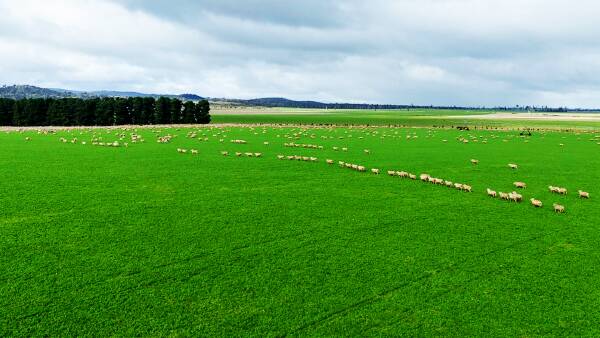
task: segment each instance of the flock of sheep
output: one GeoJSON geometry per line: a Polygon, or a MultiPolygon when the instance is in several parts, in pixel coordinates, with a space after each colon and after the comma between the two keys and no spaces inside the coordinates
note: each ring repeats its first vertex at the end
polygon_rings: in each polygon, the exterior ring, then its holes
{"type": "MultiPolygon", "coordinates": [[[[407,171],[393,170],[387,170],[388,176],[417,180],[435,185],[443,186],[465,192],[474,192],[471,184],[458,183],[424,174],[417,175],[407,171]]],[[[127,147],[129,143],[145,142],[142,136],[128,129],[124,129],[114,133],[118,140],[103,141],[102,132],[90,129],[92,145],[112,147],[127,147]],[[129,131],[128,135],[125,131],[129,131]]],[[[487,196],[517,203],[521,203],[524,199],[523,195],[516,191],[508,192],[497,191],[487,188],[487,196]]],[[[368,172],[378,175],[383,171],[378,168],[369,168],[365,165],[341,161],[337,161],[340,167],[362,172],[368,172]]],[[[378,137],[382,139],[389,138],[401,138],[397,131],[393,135],[385,132],[381,133],[376,130],[370,130],[366,128],[354,128],[363,132],[363,136],[356,137],[361,140],[366,136],[378,137]]],[[[500,137],[496,135],[490,135],[486,137],[469,135],[465,136],[459,135],[456,139],[459,143],[479,142],[484,144],[488,142],[488,138],[493,140],[500,137]]],[[[314,133],[309,134],[309,128],[303,128],[296,132],[291,131],[281,135],[285,138],[292,140],[299,140],[305,137],[318,138],[314,133]]],[[[283,147],[324,150],[324,146],[311,143],[297,143],[293,141],[283,143],[283,147]]],[[[279,154],[276,159],[312,162],[318,162],[318,157],[298,155],[285,155],[279,154]]],[[[170,143],[177,135],[161,135],[161,128],[153,128],[157,143],[170,143]]],[[[208,129],[214,132],[213,137],[220,137],[218,142],[223,143],[231,130],[216,127],[208,129]]],[[[206,130],[191,131],[187,133],[187,138],[197,139],[201,141],[209,141],[206,130]]],[[[236,157],[247,157],[258,158],[263,157],[263,152],[234,152],[236,157]]],[[[321,135],[321,139],[336,139],[352,138],[352,128],[349,128],[344,136],[321,135]]],[[[567,195],[567,189],[562,187],[549,186],[548,189],[552,194],[567,195]]],[[[79,141],[77,137],[68,139],[62,136],[59,140],[64,143],[81,144],[85,145],[87,141],[79,141]]],[[[199,149],[177,148],[177,153],[199,155],[199,149]]],[[[532,197],[528,200],[531,205],[537,208],[542,208],[545,204],[539,199],[532,197]]],[[[554,212],[561,213],[565,212],[565,207],[557,203],[552,204],[554,212]]],[[[514,187],[518,190],[525,190],[528,185],[524,182],[513,182],[514,187]]],[[[248,144],[247,140],[237,139],[230,139],[230,143],[238,145],[248,144]]],[[[332,146],[331,149],[336,152],[349,152],[347,147],[332,146]]],[[[579,189],[578,196],[583,199],[590,199],[590,194],[579,189]]],[[[405,139],[416,140],[418,135],[409,132],[405,139]]],[[[509,162],[508,167],[513,170],[519,170],[519,165],[509,162]]],[[[38,130],[38,134],[53,134],[55,131],[38,130]]],[[[515,136],[507,135],[501,140],[506,143],[515,136]]],[[[470,164],[477,166],[480,162],[476,159],[471,159],[470,164]]],[[[332,158],[325,161],[328,165],[336,164],[332,158]]],[[[363,152],[366,156],[371,154],[370,149],[364,149],[363,152]]],[[[220,155],[229,156],[229,151],[222,150],[220,155]]],[[[259,131],[251,127],[250,129],[255,135],[259,135],[259,131]]],[[[434,137],[430,130],[425,137],[434,137]]],[[[25,141],[31,141],[32,137],[26,136],[25,141]]],[[[592,140],[597,141],[600,137],[595,135],[592,140]]],[[[268,146],[270,142],[266,141],[262,144],[268,146]]],[[[266,134],[266,130],[264,127],[261,133],[266,134]]],[[[105,134],[113,135],[112,131],[105,134]]]]}

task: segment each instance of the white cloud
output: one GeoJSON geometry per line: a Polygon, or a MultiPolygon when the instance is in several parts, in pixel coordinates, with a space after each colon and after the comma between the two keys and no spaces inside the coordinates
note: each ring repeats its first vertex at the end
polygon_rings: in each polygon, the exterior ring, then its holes
{"type": "Polygon", "coordinates": [[[0,68],[3,82],[91,90],[100,89],[135,90],[160,93],[173,92],[191,92],[214,97],[238,97],[285,96],[290,98],[335,101],[463,105],[494,105],[531,104],[561,106],[600,107],[600,47],[596,41],[600,28],[595,17],[600,5],[593,1],[535,0],[490,1],[486,0],[376,0],[367,2],[331,0],[285,3],[276,0],[228,1],[205,0],[193,1],[86,0],[15,1],[0,0],[3,19],[0,23],[0,68]]]}

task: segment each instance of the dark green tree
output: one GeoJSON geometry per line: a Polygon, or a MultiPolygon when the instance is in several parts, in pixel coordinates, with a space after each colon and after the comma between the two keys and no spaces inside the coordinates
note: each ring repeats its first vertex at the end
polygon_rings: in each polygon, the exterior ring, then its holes
{"type": "Polygon", "coordinates": [[[174,98],[172,99],[171,100],[171,105],[170,109],[171,114],[170,123],[175,124],[177,124],[181,123],[182,119],[182,103],[179,99],[175,98],[174,98]]]}
{"type": "Polygon", "coordinates": [[[156,102],[155,107],[155,113],[154,124],[169,124],[171,119],[171,103],[169,98],[164,97],[160,97],[156,102]]]}
{"type": "Polygon", "coordinates": [[[182,123],[187,124],[192,124],[196,123],[195,116],[196,106],[194,102],[192,101],[186,101],[183,105],[182,119],[182,123]]]}
{"type": "Polygon", "coordinates": [[[206,124],[210,123],[211,119],[210,112],[210,106],[208,101],[206,100],[200,100],[196,105],[196,122],[202,124],[206,124]]]}

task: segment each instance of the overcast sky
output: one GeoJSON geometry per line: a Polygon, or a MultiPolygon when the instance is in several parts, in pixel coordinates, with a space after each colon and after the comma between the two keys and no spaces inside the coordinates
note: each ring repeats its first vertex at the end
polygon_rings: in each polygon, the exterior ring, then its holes
{"type": "Polygon", "coordinates": [[[195,93],[201,96],[243,98],[283,96],[294,99],[313,99],[332,102],[355,102],[451,105],[540,105],[600,108],[600,2],[592,0],[345,0],[310,0],[294,1],[272,0],[169,0],[0,0],[0,84],[25,84],[81,90],[130,90],[155,93],[195,93]]]}

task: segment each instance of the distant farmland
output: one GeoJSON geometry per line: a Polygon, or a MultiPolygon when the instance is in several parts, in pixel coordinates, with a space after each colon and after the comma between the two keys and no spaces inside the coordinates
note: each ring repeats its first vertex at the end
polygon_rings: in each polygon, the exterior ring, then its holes
{"type": "MultiPolygon", "coordinates": [[[[366,336],[370,335],[453,336],[599,336],[597,264],[600,259],[600,140],[594,122],[538,121],[536,127],[580,128],[573,132],[534,131],[531,137],[514,130],[470,130],[388,127],[281,127],[269,126],[110,128],[46,131],[13,131],[0,133],[1,250],[0,336],[150,335],[155,336],[366,336]],[[472,186],[472,192],[386,174],[389,170],[429,176],[472,186]],[[485,188],[506,192],[515,191],[513,181],[527,182],[522,204],[488,197],[485,188]],[[366,173],[340,166],[339,161],[366,167],[366,173]],[[568,195],[552,194],[548,185],[568,188],[568,195]],[[553,202],[566,206],[564,215],[553,212],[553,202]],[[541,200],[545,205],[538,209],[529,204],[530,197],[541,200]],[[591,199],[578,199],[578,189],[590,192],[591,199]],[[510,170],[508,163],[518,164],[518,170],[510,170]]],[[[308,115],[272,114],[236,115],[213,113],[214,122],[407,124],[418,125],[472,123],[505,127],[526,125],[518,120],[480,121],[430,117],[437,112],[342,112],[308,115]]]]}

